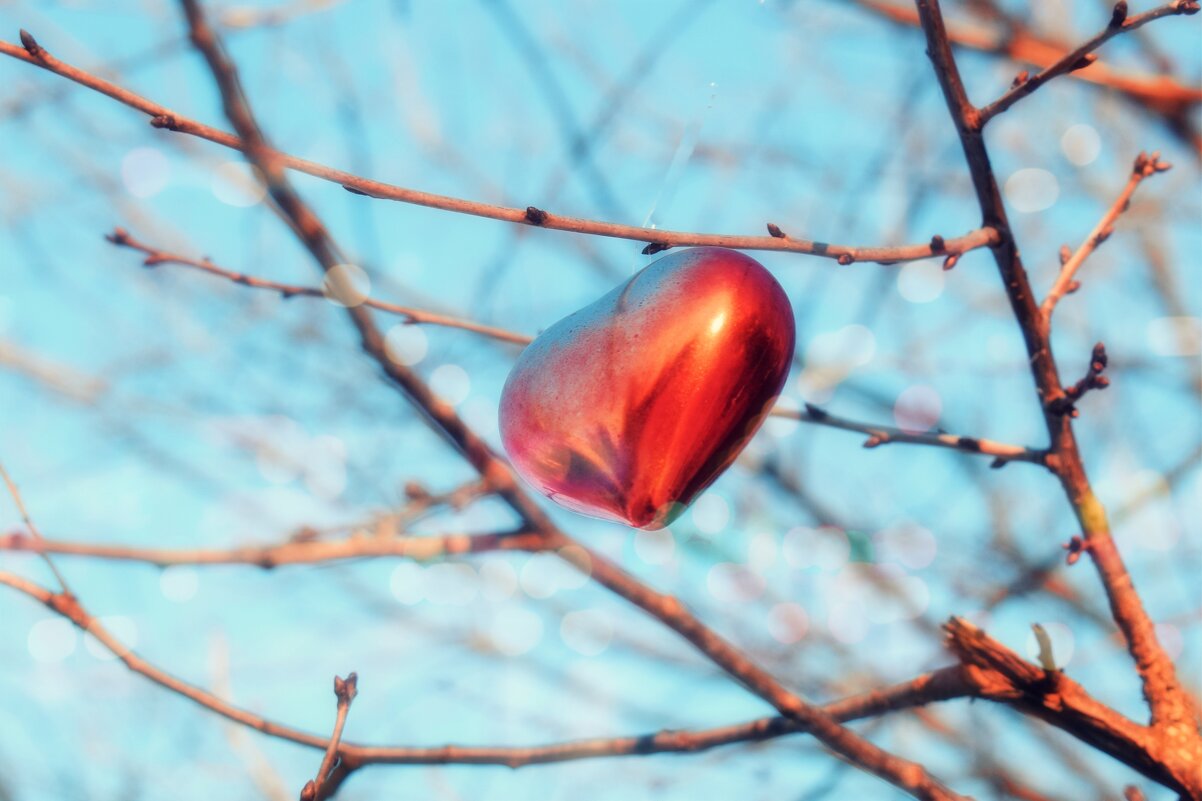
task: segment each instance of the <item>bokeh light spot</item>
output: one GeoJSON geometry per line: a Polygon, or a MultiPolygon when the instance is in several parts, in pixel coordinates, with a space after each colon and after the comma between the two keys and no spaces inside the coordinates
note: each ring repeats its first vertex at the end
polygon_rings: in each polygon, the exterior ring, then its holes
{"type": "Polygon", "coordinates": [[[257,168],[240,161],[230,161],[220,164],[213,172],[211,182],[211,191],[219,201],[235,207],[249,207],[261,202],[267,192],[260,178],[257,168]]]}
{"type": "Polygon", "coordinates": [[[470,377],[464,368],[456,364],[444,364],[436,368],[430,375],[430,386],[436,395],[452,406],[459,406],[468,396],[471,389],[470,377]]]}
{"type": "Polygon", "coordinates": [[[733,563],[718,563],[711,567],[707,576],[707,588],[714,599],[722,603],[745,602],[753,600],[763,593],[765,586],[764,579],[744,565],[733,563]]]}
{"type": "Polygon", "coordinates": [[[794,602],[783,602],[773,606],[768,615],[768,631],[773,638],[784,644],[792,644],[801,640],[807,633],[809,626],[809,618],[804,608],[794,602]]]}
{"type": "Polygon", "coordinates": [[[875,550],[875,560],[879,562],[894,562],[912,569],[919,569],[928,566],[935,558],[937,547],[936,539],[930,531],[920,526],[911,524],[891,527],[878,532],[872,537],[875,550]]]}
{"type": "Polygon", "coordinates": [[[653,531],[640,530],[636,532],[634,540],[634,547],[636,555],[648,564],[657,565],[666,565],[672,561],[675,550],[675,541],[669,529],[661,529],[653,531]]]}
{"type": "Polygon", "coordinates": [[[817,567],[825,571],[836,571],[846,565],[850,556],[850,541],[845,532],[834,526],[824,526],[819,528],[795,527],[787,532],[782,541],[781,550],[786,562],[792,567],[800,569],[811,567],[817,567]]]}
{"type": "Polygon", "coordinates": [[[402,562],[393,571],[390,578],[390,589],[394,597],[400,602],[407,605],[414,605],[420,603],[425,596],[425,568],[421,565],[411,562],[402,562]]]}
{"type": "Polygon", "coordinates": [[[1101,153],[1102,141],[1097,131],[1093,126],[1086,124],[1078,124],[1070,127],[1063,134],[1060,141],[1062,151],[1068,160],[1076,166],[1084,166],[1094,162],[1101,153]]]}
{"type": "Polygon", "coordinates": [[[499,651],[505,655],[517,656],[528,652],[538,645],[543,635],[543,622],[535,613],[520,607],[506,607],[497,611],[492,620],[490,634],[492,640],[499,651]]]}
{"type": "Polygon", "coordinates": [[[924,260],[905,264],[898,273],[897,284],[898,293],[906,300],[912,303],[927,303],[935,300],[943,293],[946,274],[940,261],[924,260]]]}
{"type": "Polygon", "coordinates": [[[692,506],[691,515],[692,522],[701,533],[708,535],[716,535],[726,527],[730,518],[730,508],[725,498],[713,492],[708,492],[700,497],[692,506]]]}
{"type": "Polygon", "coordinates": [[[348,264],[336,264],[326,271],[322,285],[322,293],[330,302],[343,307],[351,308],[359,306],[370,296],[371,282],[367,273],[358,265],[348,264]]]}
{"type": "Polygon", "coordinates": [[[154,148],[139,147],[129,151],[122,160],[120,171],[123,184],[129,194],[139,198],[149,198],[161,192],[168,185],[170,174],[169,162],[162,152],[154,148]]]}
{"type": "Polygon", "coordinates": [[[1016,211],[1027,213],[1042,211],[1052,206],[1057,200],[1059,193],[1059,185],[1055,176],[1049,171],[1038,168],[1025,168],[1017,171],[1010,176],[1005,183],[1004,192],[1006,199],[1016,211]]]}
{"type": "Polygon", "coordinates": [[[896,425],[905,432],[914,434],[926,432],[938,424],[942,411],[942,401],[940,395],[934,388],[924,385],[914,385],[902,391],[896,400],[893,411],[896,425]]]}
{"type": "Polygon", "coordinates": [[[479,572],[482,583],[481,594],[487,600],[495,602],[510,598],[518,588],[518,574],[514,567],[507,561],[493,559],[484,563],[480,568],[479,572]]]}
{"type": "Polygon", "coordinates": [[[199,585],[199,574],[193,567],[186,565],[173,565],[165,568],[159,576],[160,591],[166,599],[175,603],[184,603],[193,599],[197,593],[199,585]]]}
{"type": "Polygon", "coordinates": [[[41,620],[31,626],[27,638],[27,647],[32,658],[37,662],[49,664],[61,662],[73,653],[76,647],[76,633],[74,625],[64,618],[55,617],[41,620]]]}
{"type": "Polygon", "coordinates": [[[584,656],[595,656],[601,654],[610,644],[613,634],[613,627],[607,614],[596,610],[580,610],[567,613],[561,622],[560,631],[561,638],[568,647],[584,656]]]}
{"type": "Polygon", "coordinates": [[[1149,349],[1157,356],[1178,357],[1202,355],[1202,318],[1189,316],[1155,318],[1147,323],[1146,336],[1149,349]]]}
{"type": "Polygon", "coordinates": [[[385,336],[385,349],[388,356],[392,361],[403,366],[412,366],[421,362],[427,354],[428,348],[428,341],[425,333],[419,326],[407,324],[399,324],[389,329],[385,336]]]}

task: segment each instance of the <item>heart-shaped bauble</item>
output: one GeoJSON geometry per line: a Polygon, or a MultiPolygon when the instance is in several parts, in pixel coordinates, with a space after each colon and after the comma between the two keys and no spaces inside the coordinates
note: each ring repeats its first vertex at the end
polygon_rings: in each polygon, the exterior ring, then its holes
{"type": "Polygon", "coordinates": [[[666,527],[733,462],[770,410],[786,379],[794,348],[795,328],[791,306],[782,288],[762,265],[739,252],[718,248],[696,248],[677,252],[655,261],[619,287],[545,330],[519,357],[505,385],[500,403],[500,427],[503,444],[519,474],[555,502],[580,513],[650,529],[666,527]]]}

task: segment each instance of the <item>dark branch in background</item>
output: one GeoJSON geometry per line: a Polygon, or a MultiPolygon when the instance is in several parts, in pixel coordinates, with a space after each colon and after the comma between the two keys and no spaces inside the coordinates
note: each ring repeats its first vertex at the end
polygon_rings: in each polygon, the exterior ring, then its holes
{"type": "MultiPolygon", "coordinates": [[[[406,188],[364,178],[266,148],[265,152],[283,167],[336,183],[357,194],[543,228],[651,243],[661,249],[686,246],[713,246],[737,249],[793,252],[829,258],[843,263],[862,262],[896,263],[930,258],[938,255],[928,243],[890,247],[861,247],[818,242],[789,237],[718,235],[656,229],[570,217],[536,209],[537,223],[525,209],[475,202],[406,188]]],[[[31,44],[25,49],[0,40],[0,53],[40,67],[106,95],[151,117],[151,123],[157,127],[192,135],[245,153],[250,146],[240,137],[194,121],[112,83],[58,60],[43,48],[27,32],[22,32],[22,41],[31,44]]],[[[947,254],[959,254],[996,244],[999,235],[993,229],[983,228],[946,240],[947,254]]]]}
{"type": "Polygon", "coordinates": [[[1011,230],[983,138],[981,112],[970,103],[954,58],[938,0],[917,0],[917,7],[926,39],[928,52],[959,135],[985,224],[1002,231],[1002,241],[992,251],[1015,318],[1022,332],[1049,437],[1048,466],[1057,475],[1078,520],[1088,552],[1099,573],[1116,624],[1125,637],[1149,705],[1161,763],[1173,779],[1172,786],[1190,797],[1202,799],[1202,741],[1187,693],[1181,687],[1172,661],[1159,643],[1154,628],[1112,538],[1105,510],[1089,483],[1069,415],[1057,413],[1053,406],[1066,395],[1051,348],[1050,322],[1038,306],[1011,230]]]}

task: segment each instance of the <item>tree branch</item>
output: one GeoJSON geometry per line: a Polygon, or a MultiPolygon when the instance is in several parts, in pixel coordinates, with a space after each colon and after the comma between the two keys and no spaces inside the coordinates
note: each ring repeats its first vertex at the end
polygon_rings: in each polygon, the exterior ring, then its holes
{"type": "Polygon", "coordinates": [[[1046,455],[1044,451],[989,440],[943,433],[916,433],[889,426],[858,422],[834,415],[815,405],[807,403],[803,410],[797,410],[777,408],[771,413],[775,416],[789,418],[808,423],[862,433],[869,436],[862,445],[866,448],[873,448],[892,443],[901,443],[925,445],[981,454],[995,457],[994,466],[999,467],[1011,461],[1021,461],[1044,465],[1046,455]]]}
{"type": "MultiPolygon", "coordinates": [[[[996,244],[998,232],[984,227],[953,238],[941,239],[944,248],[936,249],[930,242],[896,247],[866,247],[818,242],[784,235],[748,236],[697,233],[646,228],[554,214],[532,206],[522,209],[449,197],[372,180],[269,149],[263,153],[278,161],[281,166],[341,185],[356,194],[537,227],[648,243],[656,250],[688,246],[715,246],[735,249],[792,252],[833,259],[841,263],[864,262],[894,263],[957,255],[996,244]]],[[[55,58],[23,30],[24,48],[0,40],[0,53],[43,68],[110,97],[151,117],[152,126],[192,135],[232,149],[249,152],[246,138],[199,123],[119,86],[55,58]]]]}
{"type": "Polygon", "coordinates": [[[1110,39],[1122,33],[1130,32],[1148,23],[1166,16],[1197,13],[1200,5],[1194,0],[1173,0],[1163,5],[1135,16],[1126,17],[1126,2],[1121,3],[1124,10],[1120,16],[1117,12],[1106,28],[1035,75],[1019,82],[1000,98],[981,109],[979,122],[982,126],[995,116],[1005,111],[1021,99],[1031,94],[1044,84],[1057,77],[1093,64],[1093,52],[1110,39]]]}
{"type": "Polygon", "coordinates": [[[1080,246],[1064,260],[1056,281],[1040,306],[1040,311],[1047,325],[1050,320],[1055,307],[1062,297],[1076,289],[1078,284],[1073,278],[1083,262],[1112,234],[1116,220],[1129,206],[1132,195],[1143,180],[1159,172],[1167,171],[1172,166],[1160,161],[1158,151],[1149,155],[1141,152],[1135,160],[1132,172],[1126,185],[1114,202],[1080,246]]]}
{"type": "MultiPolygon", "coordinates": [[[[334,682],[334,689],[337,701],[335,722],[332,734],[327,746],[316,778],[306,783],[300,795],[301,801],[322,801],[332,796],[333,779],[343,731],[351,703],[357,694],[357,674],[352,672],[344,679],[335,675],[334,682]]],[[[339,777],[336,784],[340,784],[344,777],[339,777]]]]}
{"type": "MultiPolygon", "coordinates": [[[[582,739],[544,745],[507,747],[446,745],[432,747],[376,746],[340,741],[335,751],[343,764],[355,769],[370,765],[457,764],[506,766],[511,768],[594,758],[607,758],[658,753],[691,753],[739,743],[757,742],[791,734],[808,733],[807,729],[790,719],[778,715],[726,726],[695,730],[666,730],[630,737],[582,739]]],[[[233,722],[272,737],[328,752],[332,740],[282,725],[244,710],[153,665],[122,644],[72,596],[51,591],[13,574],[0,571],[0,583],[28,596],[90,634],[131,671],[233,722]]],[[[843,723],[970,695],[973,690],[962,667],[957,665],[922,675],[908,681],[838,700],[822,707],[826,714],[843,723]]]]}
{"type": "Polygon", "coordinates": [[[1090,486],[1069,415],[1060,413],[1055,406],[1065,395],[1051,347],[1049,323],[1037,307],[1026,271],[1014,241],[981,132],[980,112],[969,102],[953,56],[937,0],[916,0],[929,54],[962,144],[984,221],[1002,232],[1002,243],[992,249],[1012,310],[1021,329],[1050,440],[1047,464],[1058,477],[1080,525],[1090,555],[1098,571],[1116,624],[1126,639],[1152,713],[1152,723],[1167,743],[1161,755],[1181,784],[1202,799],[1202,739],[1188,699],[1177,678],[1174,664],[1158,641],[1155,630],[1111,536],[1105,510],[1090,486]]]}
{"type": "MultiPolygon", "coordinates": [[[[122,228],[117,228],[105,238],[112,244],[141,252],[146,256],[143,265],[150,268],[163,264],[171,264],[196,269],[243,286],[280,293],[285,299],[298,296],[322,298],[326,296],[326,291],[319,287],[305,287],[268,280],[222,268],[207,259],[196,259],[165,251],[140,242],[122,228]]],[[[362,305],[401,316],[410,324],[425,324],[462,329],[510,343],[525,345],[532,341],[532,337],[503,329],[445,315],[368,298],[364,298],[362,305]]]]}
{"type": "Polygon", "coordinates": [[[174,565],[246,565],[269,569],[286,565],[328,563],[353,559],[391,557],[423,562],[445,557],[496,551],[543,551],[546,543],[540,533],[521,531],[483,534],[452,534],[432,536],[383,537],[355,537],[331,541],[314,540],[290,541],[281,544],[223,549],[175,549],[147,548],[32,538],[19,533],[0,535],[0,551],[26,552],[97,558],[107,560],[145,563],[162,567],[174,565]]]}

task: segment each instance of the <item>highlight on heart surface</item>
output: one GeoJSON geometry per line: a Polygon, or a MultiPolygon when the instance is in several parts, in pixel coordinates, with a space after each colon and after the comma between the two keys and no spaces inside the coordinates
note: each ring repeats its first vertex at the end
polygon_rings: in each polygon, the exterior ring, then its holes
{"type": "Polygon", "coordinates": [[[783,387],[794,351],[795,327],[792,309],[783,289],[761,264],[740,252],[719,248],[691,248],[662,257],[601,298],[549,327],[520,355],[504,387],[499,411],[502,443],[519,475],[555,502],[575,512],[654,530],[668,525],[732,463],[762,423],[783,387]]]}

